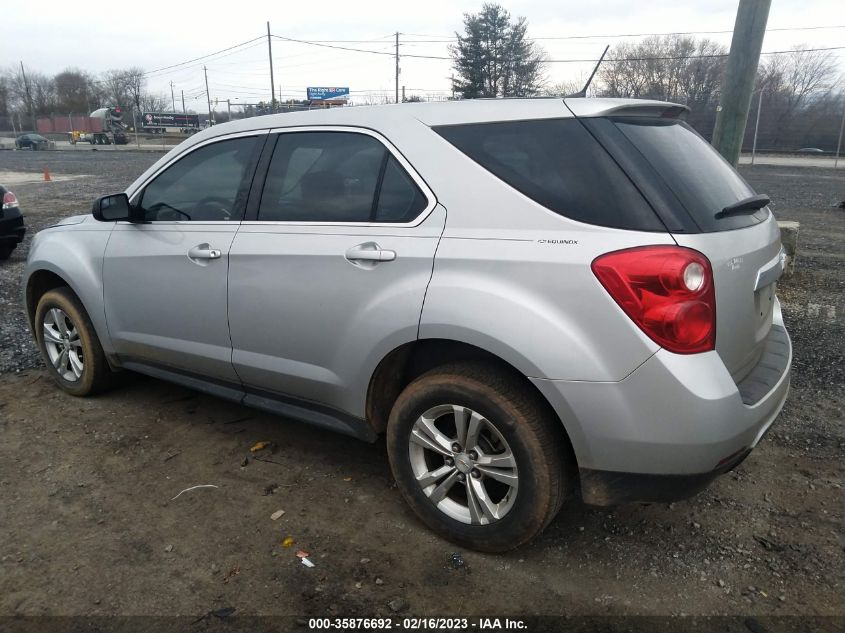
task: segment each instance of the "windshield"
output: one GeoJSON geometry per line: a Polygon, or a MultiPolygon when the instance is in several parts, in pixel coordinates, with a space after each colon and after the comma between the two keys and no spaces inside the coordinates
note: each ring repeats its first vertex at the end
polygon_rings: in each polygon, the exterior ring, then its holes
{"type": "Polygon", "coordinates": [[[768,213],[764,208],[752,213],[728,216],[720,219],[715,219],[715,214],[730,205],[754,195],[754,191],[736,171],[720,156],[716,150],[683,121],[675,120],[631,118],[613,118],[616,126],[644,157],[675,195],[701,230],[707,232],[742,228],[758,223],[766,218],[768,213]]]}

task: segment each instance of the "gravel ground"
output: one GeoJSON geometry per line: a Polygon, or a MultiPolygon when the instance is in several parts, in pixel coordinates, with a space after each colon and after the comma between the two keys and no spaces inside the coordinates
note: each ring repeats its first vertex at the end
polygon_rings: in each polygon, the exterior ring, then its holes
{"type": "MultiPolygon", "coordinates": [[[[845,378],[843,316],[845,309],[845,211],[834,208],[845,196],[845,177],[828,169],[758,166],[741,170],[755,188],[772,196],[777,217],[801,221],[798,273],[779,287],[795,353],[792,393],[777,425],[746,462],[691,500],[669,505],[632,506],[610,512],[569,505],[537,541],[513,553],[496,557],[462,551],[464,566],[451,565],[454,547],[427,532],[406,509],[391,481],[383,441],[369,446],[147,378],[131,376],[124,388],[94,399],[76,400],[57,391],[44,374],[21,313],[19,280],[30,237],[0,270],[0,615],[113,614],[201,615],[214,608],[233,606],[239,614],[338,615],[410,614],[753,615],[763,623],[776,616],[845,616],[842,603],[845,560],[843,485],[845,378]],[[316,569],[304,568],[292,553],[298,546],[311,550],[316,569]],[[247,450],[257,440],[271,441],[274,447],[259,460],[247,450]],[[210,482],[220,488],[195,490],[171,501],[182,488],[210,482]],[[279,546],[287,534],[297,541],[293,550],[279,546]],[[269,518],[277,508],[287,511],[277,522],[269,518]]],[[[121,190],[160,155],[140,154],[0,152],[0,170],[39,172],[45,164],[57,175],[86,174],[81,179],[16,186],[31,234],[63,216],[86,212],[96,195],[121,190]]]]}

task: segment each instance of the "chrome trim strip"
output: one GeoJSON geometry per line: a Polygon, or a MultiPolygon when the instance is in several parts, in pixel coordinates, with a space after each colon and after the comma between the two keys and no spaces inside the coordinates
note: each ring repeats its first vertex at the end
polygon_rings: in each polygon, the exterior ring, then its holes
{"type": "Polygon", "coordinates": [[[754,289],[755,292],[760,289],[769,286],[780,278],[784,270],[786,254],[782,246],[777,256],[772,260],[761,267],[757,274],[754,289]]]}

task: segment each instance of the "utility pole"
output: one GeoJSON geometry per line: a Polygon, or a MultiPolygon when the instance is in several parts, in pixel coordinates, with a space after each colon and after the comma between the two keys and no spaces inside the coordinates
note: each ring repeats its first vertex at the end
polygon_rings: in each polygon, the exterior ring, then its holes
{"type": "Polygon", "coordinates": [[[840,128],[838,141],[834,166],[835,170],[838,166],[838,164],[842,142],[843,134],[843,130],[845,130],[845,99],[843,99],[843,114],[841,123],[840,128]]]}
{"type": "Polygon", "coordinates": [[[272,52],[271,35],[269,20],[267,22],[267,35],[268,49],[270,72],[271,93],[270,110],[271,114],[275,112],[274,104],[275,96],[273,62],[272,52]]]}
{"type": "Polygon", "coordinates": [[[399,104],[399,76],[400,72],[399,59],[399,32],[396,32],[395,37],[395,102],[399,104]]]}
{"type": "Polygon", "coordinates": [[[181,90],[181,98],[183,114],[186,114],[185,102],[184,95],[184,90],[181,90]]]}
{"type": "Polygon", "coordinates": [[[717,114],[712,144],[728,162],[735,166],[739,158],[752,96],[753,88],[769,12],[771,0],[739,0],[737,15],[721,90],[721,102],[717,109],[717,114]]]}
{"type": "Polygon", "coordinates": [[[227,99],[227,107],[228,117],[228,121],[231,121],[231,106],[230,99],[227,99]]]}
{"type": "Polygon", "coordinates": [[[140,145],[138,133],[137,112],[133,106],[132,110],[133,116],[133,126],[135,137],[136,142],[136,146],[140,149],[140,145]]]}
{"type": "Polygon", "coordinates": [[[212,109],[209,89],[208,87],[207,72],[207,68],[204,66],[205,83],[206,87],[207,97],[209,116],[209,126],[213,125],[212,109]]]}
{"type": "Polygon", "coordinates": [[[172,102],[172,110],[175,114],[176,111],[175,106],[174,85],[172,81],[170,81],[171,94],[172,102]]]}
{"type": "Polygon", "coordinates": [[[404,103],[406,100],[405,86],[403,84],[402,89],[402,102],[404,103]]]}
{"type": "Polygon", "coordinates": [[[36,127],[35,116],[29,82],[28,81],[25,73],[24,66],[22,60],[20,62],[21,71],[29,110],[32,128],[33,131],[36,131],[36,127]]]}
{"type": "Polygon", "coordinates": [[[753,165],[755,161],[757,142],[761,110],[762,99],[763,93],[763,87],[761,87],[759,91],[758,102],[754,132],[752,148],[751,163],[753,165]]]}

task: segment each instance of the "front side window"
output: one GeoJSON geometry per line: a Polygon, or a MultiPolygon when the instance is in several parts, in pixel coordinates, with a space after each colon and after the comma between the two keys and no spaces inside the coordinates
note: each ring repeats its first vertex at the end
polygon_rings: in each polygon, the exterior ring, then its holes
{"type": "Polygon", "coordinates": [[[294,132],[280,134],[270,163],[258,213],[259,221],[322,222],[356,223],[363,222],[407,222],[417,216],[427,204],[423,194],[381,142],[369,135],[346,132],[294,132]]]}
{"type": "Polygon", "coordinates": [[[246,191],[245,182],[251,170],[257,141],[256,137],[243,137],[210,144],[191,152],[166,169],[145,187],[140,202],[147,221],[219,221],[240,220],[246,191]]]}

